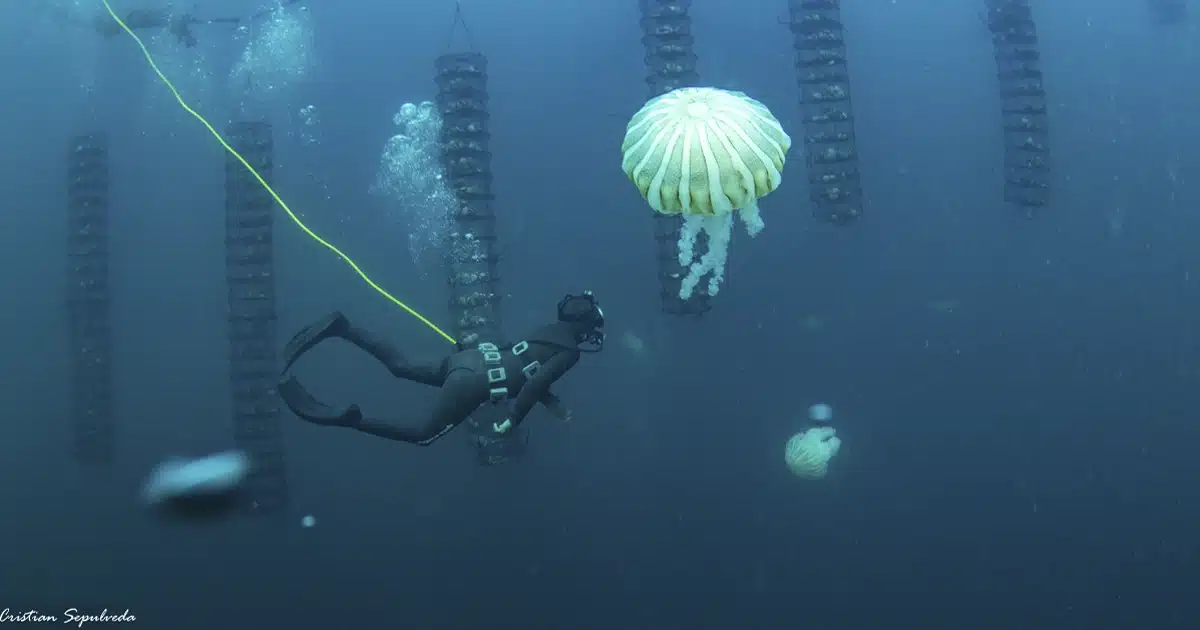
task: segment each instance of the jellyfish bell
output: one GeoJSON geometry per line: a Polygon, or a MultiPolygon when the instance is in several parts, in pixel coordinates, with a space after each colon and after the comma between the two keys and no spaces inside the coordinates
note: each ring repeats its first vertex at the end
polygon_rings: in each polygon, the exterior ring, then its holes
{"type": "Polygon", "coordinates": [[[681,88],[650,100],[631,118],[622,147],[623,169],[653,209],[658,213],[712,216],[725,215],[746,207],[777,188],[782,179],[781,172],[792,141],[766,106],[743,93],[711,88],[681,88]]]}
{"type": "Polygon", "coordinates": [[[822,426],[809,429],[793,436],[785,445],[785,464],[794,475],[803,479],[816,480],[824,478],[828,472],[828,464],[840,451],[841,441],[836,435],[836,430],[831,427],[822,426]]]}

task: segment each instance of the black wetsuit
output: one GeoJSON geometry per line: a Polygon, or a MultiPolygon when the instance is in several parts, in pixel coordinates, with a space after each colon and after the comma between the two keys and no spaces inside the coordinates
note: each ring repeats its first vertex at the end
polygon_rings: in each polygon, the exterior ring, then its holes
{"type": "Polygon", "coordinates": [[[477,348],[462,349],[435,363],[421,364],[409,363],[397,349],[369,332],[354,326],[340,313],[335,313],[297,334],[284,350],[285,365],[279,388],[280,397],[298,417],[313,424],[346,427],[384,438],[427,446],[463,422],[482,405],[490,401],[506,407],[507,426],[502,422],[493,427],[499,433],[512,433],[537,403],[541,403],[553,409],[560,406],[558,400],[550,391],[551,386],[577,363],[581,354],[578,344],[580,325],[560,322],[537,328],[518,343],[498,347],[492,356],[477,348]],[[393,423],[364,416],[357,404],[337,412],[313,398],[289,371],[297,358],[322,341],[334,337],[344,339],[365,351],[386,366],[394,377],[442,388],[434,412],[423,421],[411,424],[393,423]]]}
{"type": "MultiPolygon", "coordinates": [[[[174,18],[167,9],[131,9],[121,20],[133,31],[165,28],[172,34],[186,47],[194,47],[198,42],[190,28],[194,25],[219,24],[243,25],[252,23],[286,7],[297,3],[301,0],[284,0],[275,7],[265,9],[247,17],[224,17],[201,19],[185,14],[174,18]]],[[[120,25],[106,14],[95,17],[94,26],[99,33],[107,38],[115,37],[123,31],[120,25]]]]}
{"type": "MultiPolygon", "coordinates": [[[[166,9],[136,9],[129,12],[121,19],[129,29],[135,31],[142,30],[165,29],[175,36],[186,47],[193,47],[198,43],[191,29],[191,25],[198,24],[224,22],[224,19],[212,20],[199,20],[189,15],[174,17],[166,9]]],[[[106,38],[111,38],[120,34],[124,31],[118,23],[105,14],[96,17],[94,25],[97,31],[106,38]]]]}

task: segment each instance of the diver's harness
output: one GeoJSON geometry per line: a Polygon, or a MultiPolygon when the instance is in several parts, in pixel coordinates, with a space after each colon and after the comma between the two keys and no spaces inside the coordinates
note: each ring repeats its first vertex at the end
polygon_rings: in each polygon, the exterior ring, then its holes
{"type": "MultiPolygon", "coordinates": [[[[489,389],[489,401],[494,405],[500,404],[512,397],[508,385],[508,374],[506,369],[503,365],[503,353],[497,345],[489,342],[478,344],[477,348],[483,356],[489,389]]],[[[541,362],[533,360],[520,369],[527,381],[532,379],[541,369],[541,362]]],[[[505,418],[501,423],[493,423],[492,428],[497,434],[505,434],[513,427],[511,418],[505,418]]],[[[511,353],[518,358],[529,349],[529,343],[524,340],[512,346],[511,353]]]]}

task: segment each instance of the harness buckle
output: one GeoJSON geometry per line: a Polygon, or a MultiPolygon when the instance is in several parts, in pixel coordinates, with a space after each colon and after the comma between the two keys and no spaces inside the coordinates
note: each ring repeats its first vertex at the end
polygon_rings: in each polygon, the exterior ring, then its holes
{"type": "Polygon", "coordinates": [[[477,348],[483,356],[486,364],[496,365],[501,363],[502,356],[496,344],[488,342],[490,343],[480,343],[477,348]]]}
{"type": "Polygon", "coordinates": [[[529,345],[527,341],[522,341],[512,346],[512,353],[517,356],[521,355],[529,349],[529,345]]]}
{"type": "Polygon", "coordinates": [[[527,379],[532,379],[534,375],[538,373],[542,367],[541,363],[537,361],[534,361],[527,365],[522,368],[522,372],[527,379]]]}
{"type": "Polygon", "coordinates": [[[502,383],[507,380],[507,376],[505,368],[501,367],[499,368],[492,368],[487,371],[487,376],[489,385],[493,385],[498,383],[502,383]]]}
{"type": "Polygon", "coordinates": [[[489,399],[493,404],[498,403],[508,398],[509,394],[508,388],[504,385],[507,381],[507,372],[504,367],[492,368],[487,371],[487,380],[490,387],[489,399]]]}

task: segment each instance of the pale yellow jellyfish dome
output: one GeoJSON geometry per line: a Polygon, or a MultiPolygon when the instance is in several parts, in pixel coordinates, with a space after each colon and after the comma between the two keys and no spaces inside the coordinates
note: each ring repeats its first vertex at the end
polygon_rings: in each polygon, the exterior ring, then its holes
{"type": "Polygon", "coordinates": [[[702,276],[711,273],[708,293],[715,296],[723,277],[734,209],[738,211],[752,237],[764,228],[756,201],[776,189],[781,183],[786,154],[792,141],[766,106],[742,93],[710,88],[681,88],[648,101],[630,120],[622,147],[622,168],[653,209],[658,213],[686,215],[679,239],[679,263],[690,271],[681,283],[680,298],[688,299],[702,276]],[[697,260],[694,247],[701,231],[707,235],[708,252],[697,260]]]}
{"type": "Polygon", "coordinates": [[[807,479],[820,479],[825,477],[828,471],[828,462],[840,452],[841,441],[833,428],[823,426],[809,429],[793,436],[787,443],[785,449],[785,462],[794,475],[807,479]]]}
{"type": "Polygon", "coordinates": [[[792,141],[766,106],[742,93],[712,88],[681,88],[650,100],[634,116],[628,125],[622,148],[622,168],[654,210],[661,213],[716,215],[747,207],[779,186],[786,153],[792,141]]]}

